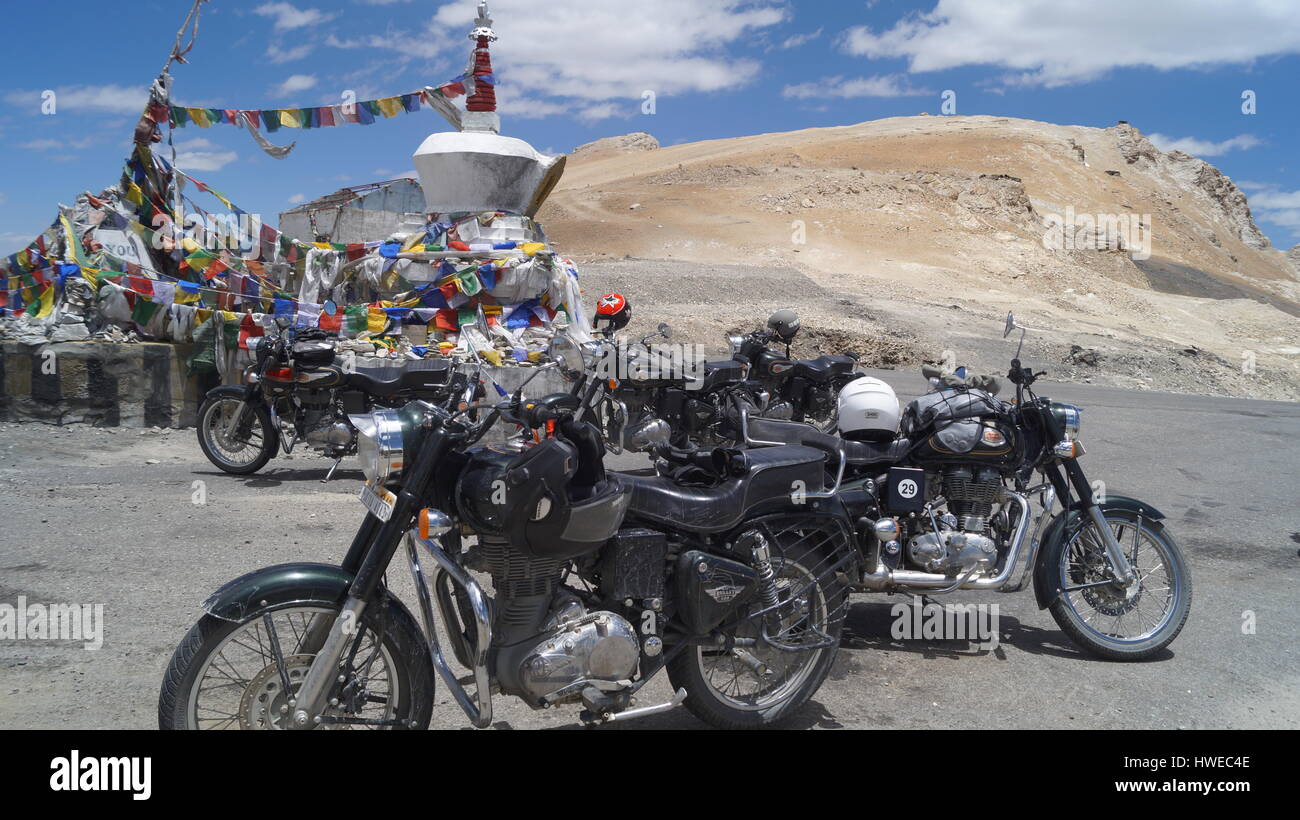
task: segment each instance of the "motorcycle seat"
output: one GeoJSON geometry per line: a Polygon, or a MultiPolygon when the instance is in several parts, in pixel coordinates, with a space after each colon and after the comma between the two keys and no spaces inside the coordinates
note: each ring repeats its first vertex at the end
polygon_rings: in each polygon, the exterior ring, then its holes
{"type": "Polygon", "coordinates": [[[850,374],[856,364],[855,360],[848,356],[838,355],[825,355],[816,359],[795,361],[794,372],[795,377],[801,376],[812,381],[823,382],[836,376],[850,374]]]}
{"type": "Polygon", "coordinates": [[[683,486],[666,477],[620,474],[619,480],[631,488],[628,516],[673,527],[711,533],[724,532],[738,525],[749,513],[766,504],[775,509],[792,506],[791,494],[798,491],[817,492],[824,488],[826,454],[816,449],[795,445],[746,451],[749,468],[744,475],[724,480],[714,487],[683,486]]]}
{"type": "Polygon", "coordinates": [[[447,382],[450,363],[444,360],[430,360],[425,366],[418,368],[374,368],[349,374],[347,383],[349,387],[365,391],[375,396],[392,396],[407,391],[432,390],[444,386],[447,382]]]}
{"type": "MultiPolygon", "coordinates": [[[[829,453],[836,453],[842,444],[848,466],[858,468],[895,462],[902,459],[910,449],[911,443],[907,437],[899,437],[887,442],[853,441],[820,432],[809,425],[797,422],[758,418],[749,418],[749,438],[759,441],[770,441],[814,447],[829,453]]],[[[836,466],[834,456],[829,463],[832,470],[836,466]]]]}

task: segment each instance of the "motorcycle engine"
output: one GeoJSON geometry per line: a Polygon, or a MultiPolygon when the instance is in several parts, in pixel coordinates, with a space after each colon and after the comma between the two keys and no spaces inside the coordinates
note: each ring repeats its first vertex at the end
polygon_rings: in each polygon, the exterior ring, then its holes
{"type": "Polygon", "coordinates": [[[989,524],[995,502],[1000,498],[1002,490],[1001,475],[994,469],[957,466],[946,469],[942,477],[943,492],[949,512],[939,519],[940,531],[919,534],[909,542],[908,555],[911,561],[931,572],[951,572],[964,573],[977,566],[990,567],[997,563],[998,543],[991,535],[989,524]]]}
{"type": "Polygon", "coordinates": [[[640,642],[632,625],[618,614],[602,611],[587,613],[577,599],[565,602],[547,626],[552,630],[526,654],[519,668],[519,682],[529,702],[559,703],[579,699],[588,685],[601,689],[600,683],[614,684],[631,678],[636,671],[640,653],[640,642]]]}
{"type": "Polygon", "coordinates": [[[310,445],[323,451],[329,455],[341,455],[352,447],[354,434],[353,428],[332,411],[332,404],[327,394],[319,398],[309,393],[300,399],[301,429],[305,431],[303,438],[310,445]]]}
{"type": "Polygon", "coordinates": [[[633,626],[621,616],[607,611],[588,612],[576,597],[560,588],[562,563],[554,559],[534,559],[512,549],[502,537],[481,534],[466,560],[467,568],[489,572],[495,593],[493,633],[494,669],[503,691],[521,696],[534,706],[580,699],[589,685],[600,690],[622,688],[605,685],[628,679],[635,673],[640,656],[640,641],[633,626]]]}

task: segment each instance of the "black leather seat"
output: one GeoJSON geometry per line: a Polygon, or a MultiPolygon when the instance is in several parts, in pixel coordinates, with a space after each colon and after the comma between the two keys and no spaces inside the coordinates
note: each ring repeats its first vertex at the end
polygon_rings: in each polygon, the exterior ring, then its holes
{"type": "Polygon", "coordinates": [[[800,360],[795,362],[794,373],[796,377],[801,376],[817,382],[823,382],[840,375],[845,375],[851,372],[856,363],[851,357],[839,355],[825,355],[813,360],[800,360]]]}
{"type": "Polygon", "coordinates": [[[357,371],[348,375],[348,386],[378,396],[392,396],[405,391],[433,390],[442,386],[448,381],[450,364],[447,360],[431,360],[421,363],[421,367],[395,368],[376,368],[357,371]]]}
{"type": "Polygon", "coordinates": [[[680,485],[665,477],[621,474],[618,479],[632,490],[627,517],[705,532],[722,532],[737,526],[748,513],[766,502],[774,502],[773,509],[778,509],[782,500],[789,506],[791,494],[797,491],[816,492],[823,490],[827,455],[817,449],[800,446],[787,446],[746,450],[750,468],[744,476],[725,480],[716,487],[690,487],[680,485]]]}
{"type": "MultiPolygon", "coordinates": [[[[911,441],[905,437],[899,437],[887,442],[872,442],[847,440],[820,432],[809,425],[796,422],[757,418],[750,418],[748,423],[750,438],[757,441],[804,445],[835,454],[842,445],[849,466],[859,468],[874,465],[884,465],[901,460],[910,449],[911,441]]],[[[828,462],[831,469],[837,469],[836,456],[828,462]]]]}

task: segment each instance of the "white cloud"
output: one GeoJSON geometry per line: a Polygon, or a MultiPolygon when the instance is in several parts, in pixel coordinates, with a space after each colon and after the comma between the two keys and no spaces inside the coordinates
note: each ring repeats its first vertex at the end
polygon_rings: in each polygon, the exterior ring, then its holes
{"type": "MultiPolygon", "coordinates": [[[[89,85],[77,85],[53,89],[55,93],[56,112],[103,111],[115,113],[141,114],[148,99],[148,90],[144,87],[128,87],[116,85],[93,86],[89,85]]],[[[43,90],[9,92],[4,96],[5,101],[16,107],[35,113],[40,113],[43,100],[43,90]]]]}
{"type": "Polygon", "coordinates": [[[904,16],[892,28],[878,33],[863,25],[847,29],[841,43],[847,53],[870,58],[906,58],[912,72],[936,71],[971,65],[991,65],[1011,70],[1007,83],[1056,86],[1092,80],[1117,67],[1151,67],[1163,70],[1221,64],[1244,64],[1260,58],[1300,52],[1300,20],[1293,3],[1276,0],[1181,0],[1176,5],[1120,0],[940,0],[931,12],[904,16]]]}
{"type": "Polygon", "coordinates": [[[316,47],[312,44],[305,44],[290,48],[283,48],[273,42],[268,48],[266,54],[271,64],[281,64],[302,59],[310,55],[316,47]]]}
{"type": "Polygon", "coordinates": [[[295,205],[304,203],[307,199],[306,195],[302,194],[297,194],[290,196],[287,200],[289,204],[295,205]]]}
{"type": "Polygon", "coordinates": [[[927,89],[912,87],[903,75],[878,75],[869,77],[847,79],[841,76],[829,77],[818,81],[786,86],[782,93],[784,97],[796,99],[852,98],[875,97],[885,98],[934,95],[934,92],[927,89]]]}
{"type": "Polygon", "coordinates": [[[314,75],[296,74],[290,76],[274,87],[271,92],[273,96],[284,97],[316,87],[318,80],[314,75]]]}
{"type": "Polygon", "coordinates": [[[823,27],[819,27],[816,31],[791,36],[784,40],[780,45],[780,49],[790,49],[799,47],[819,38],[823,32],[823,27]]]}
{"type": "Polygon", "coordinates": [[[204,137],[196,137],[176,142],[175,146],[177,153],[177,165],[185,171],[200,171],[205,172],[218,171],[239,159],[238,153],[231,151],[224,151],[217,145],[204,137]]]}
{"type": "Polygon", "coordinates": [[[58,139],[44,138],[22,143],[17,146],[29,150],[40,151],[63,150],[70,149],[83,150],[93,145],[99,140],[92,136],[79,139],[58,139]]]}
{"type": "Polygon", "coordinates": [[[361,4],[368,5],[383,6],[409,2],[412,0],[358,0],[361,4]]]}
{"type": "Polygon", "coordinates": [[[632,116],[633,112],[628,110],[628,105],[611,102],[605,102],[584,107],[577,112],[578,119],[589,123],[619,117],[626,118],[632,116]]]}
{"type": "Polygon", "coordinates": [[[254,9],[253,13],[261,16],[275,18],[274,28],[279,31],[291,30],[308,26],[317,25],[327,22],[337,17],[337,13],[328,13],[312,8],[301,9],[286,2],[274,2],[261,5],[254,9]]]}
{"type": "MultiPolygon", "coordinates": [[[[572,98],[597,103],[618,99],[639,99],[647,89],[661,96],[678,93],[719,91],[751,82],[761,69],[757,61],[728,54],[727,47],[748,41],[755,33],[786,20],[787,10],[773,1],[717,0],[706,4],[693,0],[603,0],[550,0],[540,12],[534,0],[493,0],[490,7],[502,45],[494,53],[494,65],[504,82],[498,93],[503,100],[518,93],[572,98]]],[[[468,58],[467,34],[476,15],[476,4],[458,1],[441,4],[426,37],[460,61],[468,58]]]]}
{"type": "Polygon", "coordinates": [[[1153,132],[1148,138],[1158,148],[1163,151],[1171,151],[1176,150],[1199,157],[1219,156],[1233,150],[1246,150],[1260,145],[1262,141],[1250,134],[1243,134],[1217,143],[1192,137],[1175,138],[1153,132]]]}

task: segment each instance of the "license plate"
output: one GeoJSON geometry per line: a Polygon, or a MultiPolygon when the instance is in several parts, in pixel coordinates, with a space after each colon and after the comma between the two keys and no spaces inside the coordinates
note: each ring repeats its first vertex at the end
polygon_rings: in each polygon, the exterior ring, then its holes
{"type": "Polygon", "coordinates": [[[361,488],[360,499],[369,511],[382,521],[387,522],[391,517],[397,497],[392,493],[381,487],[376,488],[367,483],[361,488]]]}

